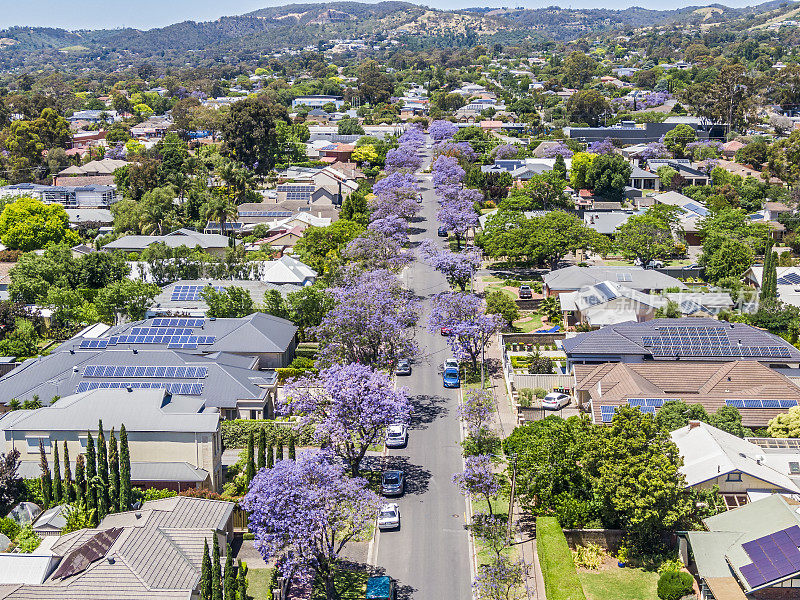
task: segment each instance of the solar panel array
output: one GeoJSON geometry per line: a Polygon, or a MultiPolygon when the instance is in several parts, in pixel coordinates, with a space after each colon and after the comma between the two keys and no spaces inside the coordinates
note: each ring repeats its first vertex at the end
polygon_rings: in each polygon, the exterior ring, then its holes
{"type": "Polygon", "coordinates": [[[732,345],[724,327],[687,326],[683,327],[670,326],[660,328],[659,335],[647,336],[642,336],[642,344],[650,349],[653,356],[717,356],[769,358],[788,358],[792,355],[788,347],[776,346],[746,346],[732,345]]]}
{"type": "Polygon", "coordinates": [[[659,408],[663,406],[665,402],[672,401],[680,401],[680,398],[629,398],[627,403],[631,406],[636,407],[655,407],[659,408]]]}
{"type": "Polygon", "coordinates": [[[796,285],[800,284],[800,274],[794,273],[789,273],[777,279],[777,285],[796,285]]]}
{"type": "Polygon", "coordinates": [[[188,327],[193,328],[205,326],[205,319],[201,318],[155,318],[152,323],[152,327],[176,327],[183,328],[188,327]]]}
{"type": "Polygon", "coordinates": [[[600,407],[601,411],[601,419],[603,423],[608,423],[612,422],[615,413],[617,408],[616,406],[603,405],[600,407]]]}
{"type": "Polygon", "coordinates": [[[133,327],[129,330],[128,335],[138,336],[143,335],[161,336],[166,335],[171,336],[175,335],[180,336],[189,336],[194,334],[193,329],[186,327],[133,327]]]}
{"type": "Polygon", "coordinates": [[[743,544],[743,548],[752,562],[741,567],[740,571],[752,589],[772,582],[786,578],[800,571],[800,528],[796,525],[743,544]]]}
{"type": "Polygon", "coordinates": [[[64,579],[73,575],[83,572],[89,565],[106,556],[108,552],[122,532],[123,528],[109,528],[94,535],[85,542],[69,553],[61,562],[57,570],[53,575],[53,579],[64,579]]]}
{"type": "Polygon", "coordinates": [[[107,339],[85,339],[81,341],[79,348],[82,349],[102,349],[106,348],[109,343],[107,339]]]}
{"type": "Polygon", "coordinates": [[[693,203],[686,203],[683,208],[702,216],[708,216],[708,210],[700,205],[693,203]]]}
{"type": "Polygon", "coordinates": [[[222,286],[192,285],[175,285],[172,291],[171,301],[195,301],[201,298],[201,293],[204,288],[209,287],[213,287],[218,293],[226,289],[222,286]]]}
{"type": "Polygon", "coordinates": [[[314,186],[306,185],[285,185],[277,187],[277,191],[280,192],[286,193],[286,200],[306,201],[310,201],[312,193],[314,192],[314,186]]]}
{"type": "Polygon", "coordinates": [[[741,409],[759,409],[763,408],[770,409],[779,409],[790,408],[798,405],[798,401],[795,399],[725,399],[725,405],[741,409]]]}
{"type": "Polygon", "coordinates": [[[169,348],[195,348],[199,345],[209,345],[215,343],[215,336],[174,335],[150,335],[141,334],[137,335],[121,335],[109,337],[108,345],[125,344],[167,344],[169,348]]]}
{"type": "Polygon", "coordinates": [[[124,366],[102,365],[90,365],[85,368],[83,377],[146,378],[196,379],[208,377],[208,366],[124,366]]]}
{"type": "Polygon", "coordinates": [[[98,389],[166,389],[170,394],[181,395],[202,395],[203,383],[165,382],[120,381],[85,381],[78,384],[77,393],[81,393],[98,389]]]}
{"type": "Polygon", "coordinates": [[[290,211],[239,211],[238,214],[241,217],[245,216],[252,217],[263,217],[286,218],[291,217],[293,213],[290,211]]]}

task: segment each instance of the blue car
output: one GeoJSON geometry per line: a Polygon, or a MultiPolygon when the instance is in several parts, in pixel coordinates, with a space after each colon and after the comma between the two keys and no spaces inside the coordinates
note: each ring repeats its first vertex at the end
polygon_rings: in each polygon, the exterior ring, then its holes
{"type": "Polygon", "coordinates": [[[460,383],[459,372],[457,368],[449,367],[444,370],[443,375],[443,384],[445,388],[456,388],[460,387],[460,383]]]}

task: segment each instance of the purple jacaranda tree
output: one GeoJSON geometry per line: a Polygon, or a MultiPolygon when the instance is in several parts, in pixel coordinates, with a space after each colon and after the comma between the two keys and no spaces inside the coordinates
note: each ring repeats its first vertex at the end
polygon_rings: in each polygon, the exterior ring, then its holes
{"type": "Polygon", "coordinates": [[[573,151],[568,148],[563,142],[559,142],[558,144],[550,147],[545,150],[544,155],[545,158],[554,158],[559,155],[565,158],[571,158],[573,155],[573,151]]]}
{"type": "Polygon", "coordinates": [[[487,390],[471,389],[465,394],[461,405],[459,408],[459,415],[466,428],[469,435],[475,439],[488,434],[494,413],[494,401],[491,393],[487,390]]]}
{"type": "Polygon", "coordinates": [[[452,138],[457,133],[457,128],[455,124],[447,120],[435,120],[430,125],[428,131],[432,139],[436,142],[452,138]]]}
{"type": "Polygon", "coordinates": [[[419,307],[412,295],[393,274],[385,270],[354,274],[338,287],[329,288],[328,292],[335,302],[334,308],[327,313],[319,326],[313,329],[313,333],[320,342],[321,348],[318,364],[323,367],[335,364],[359,363],[376,367],[391,367],[400,359],[413,356],[417,350],[410,329],[418,319],[419,307]]]}
{"type": "Polygon", "coordinates": [[[261,469],[252,481],[240,504],[248,513],[249,528],[255,538],[254,546],[266,562],[275,561],[282,576],[307,584],[316,577],[322,582],[327,600],[337,600],[338,594],[333,583],[342,551],[348,542],[362,534],[373,521],[380,503],[378,496],[369,489],[364,479],[347,477],[344,468],[329,452],[301,451],[295,460],[280,460],[270,469],[261,469]]]}
{"type": "Polygon", "coordinates": [[[503,144],[498,146],[494,149],[493,154],[495,159],[507,159],[516,158],[519,153],[519,148],[514,144],[503,144]]]}
{"type": "Polygon", "coordinates": [[[602,140],[597,140],[592,142],[588,145],[587,152],[597,154],[613,154],[613,145],[611,139],[607,137],[602,140]]]}
{"type": "Polygon", "coordinates": [[[489,515],[493,514],[491,502],[492,498],[496,497],[500,490],[500,480],[493,470],[493,464],[489,455],[466,456],[464,460],[465,466],[464,472],[453,475],[453,481],[459,488],[462,494],[472,497],[485,497],[489,510],[489,515]]]}
{"type": "Polygon", "coordinates": [[[409,145],[405,145],[392,149],[387,152],[385,163],[386,169],[390,171],[405,170],[413,171],[419,169],[422,164],[422,159],[417,153],[415,149],[409,145]]]}
{"type": "Polygon", "coordinates": [[[449,156],[457,159],[463,164],[475,162],[479,156],[468,142],[464,141],[462,142],[444,141],[435,145],[433,149],[433,154],[435,157],[442,156],[449,156]]]}
{"type": "Polygon", "coordinates": [[[465,173],[464,169],[460,166],[457,159],[453,157],[442,155],[435,160],[432,166],[432,179],[434,187],[438,188],[460,184],[463,180],[465,173]]]}
{"type": "Polygon", "coordinates": [[[400,146],[409,146],[413,148],[418,149],[424,145],[425,141],[425,136],[423,131],[418,126],[412,126],[403,133],[398,139],[400,146]]]}
{"type": "Polygon", "coordinates": [[[407,220],[400,216],[392,214],[370,222],[368,228],[396,241],[402,245],[406,244],[409,240],[409,225],[407,220]]]}
{"type": "Polygon", "coordinates": [[[522,559],[513,560],[507,556],[501,556],[500,558],[478,566],[473,583],[473,589],[476,600],[520,600],[528,597],[523,584],[530,568],[522,559]]]}
{"type": "Polygon", "coordinates": [[[358,477],[361,463],[368,449],[375,444],[386,427],[394,423],[409,424],[411,407],[405,388],[397,390],[385,372],[374,370],[369,366],[357,364],[336,365],[320,371],[316,376],[306,377],[288,384],[285,393],[285,407],[290,414],[301,415],[300,426],[312,425],[315,442],[328,447],[346,462],[353,477],[358,477]]]}
{"type": "Polygon", "coordinates": [[[414,217],[420,209],[416,199],[421,191],[414,175],[404,172],[395,172],[373,184],[374,198],[370,200],[370,219],[375,220],[391,216],[398,216],[408,220],[414,217]]]}
{"type": "Polygon", "coordinates": [[[447,341],[454,354],[467,357],[471,360],[473,369],[477,369],[477,362],[488,342],[502,327],[502,317],[494,314],[490,315],[486,314],[481,299],[474,294],[457,292],[444,292],[434,296],[432,309],[429,319],[429,327],[431,331],[450,330],[447,341]]]}
{"type": "Polygon", "coordinates": [[[343,258],[350,263],[357,264],[363,271],[386,270],[397,272],[414,260],[411,252],[404,249],[396,239],[388,237],[373,229],[368,229],[348,243],[343,252],[343,258]]]}
{"type": "Polygon", "coordinates": [[[127,153],[125,146],[122,142],[118,142],[112,147],[107,147],[104,154],[104,159],[125,160],[127,153]]]}
{"type": "Polygon", "coordinates": [[[459,252],[453,252],[440,247],[433,239],[425,239],[419,247],[421,255],[425,261],[442,274],[454,285],[458,287],[463,293],[466,289],[481,263],[480,255],[477,249],[469,249],[459,252]]]}
{"type": "Polygon", "coordinates": [[[457,248],[461,248],[462,241],[466,236],[468,230],[477,226],[479,221],[474,205],[483,201],[483,195],[480,190],[468,188],[456,188],[452,185],[442,189],[439,196],[441,207],[437,214],[437,220],[455,235],[457,248]]]}
{"type": "Polygon", "coordinates": [[[644,149],[638,154],[639,158],[646,160],[669,157],[670,153],[666,148],[662,141],[649,142],[644,149]]]}

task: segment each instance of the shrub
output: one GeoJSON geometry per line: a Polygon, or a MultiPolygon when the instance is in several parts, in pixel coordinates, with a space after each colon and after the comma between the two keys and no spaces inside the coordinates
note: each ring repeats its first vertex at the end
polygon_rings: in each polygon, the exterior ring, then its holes
{"type": "Polygon", "coordinates": [[[676,559],[665,559],[662,563],[658,568],[658,573],[662,574],[666,572],[680,572],[683,567],[683,563],[680,559],[674,558],[676,559]]]}
{"type": "Polygon", "coordinates": [[[679,600],[684,596],[692,593],[694,580],[691,574],[685,572],[671,571],[665,571],[659,578],[657,586],[657,591],[658,597],[662,600],[679,600]]]}
{"type": "Polygon", "coordinates": [[[590,542],[587,546],[578,546],[572,552],[574,562],[577,567],[593,570],[599,570],[602,563],[603,558],[606,554],[604,549],[598,545],[590,542]]]}
{"type": "Polygon", "coordinates": [[[311,445],[312,427],[304,427],[298,433],[285,425],[281,425],[272,420],[254,420],[239,419],[222,421],[221,427],[222,443],[225,448],[246,448],[248,436],[251,431],[255,434],[263,428],[266,432],[266,443],[276,445],[280,441],[288,442],[289,435],[295,435],[297,444],[303,446],[311,445]]]}
{"type": "Polygon", "coordinates": [[[20,530],[15,540],[19,552],[28,554],[33,552],[41,543],[41,539],[33,530],[31,524],[25,524],[20,530]]]}
{"type": "Polygon", "coordinates": [[[578,499],[568,492],[562,492],[553,498],[553,506],[556,516],[562,528],[577,528],[584,527],[592,518],[592,509],[589,503],[578,499]]]}
{"type": "Polygon", "coordinates": [[[176,496],[179,494],[175,491],[167,489],[161,489],[149,488],[144,490],[143,491],[143,501],[156,500],[176,496]]]}
{"type": "Polygon", "coordinates": [[[550,600],[585,600],[585,595],[576,571],[571,553],[562,530],[555,517],[537,517],[537,551],[545,584],[545,596],[550,600]]]}
{"type": "Polygon", "coordinates": [[[533,391],[536,397],[540,399],[544,398],[547,394],[547,391],[543,388],[535,388],[533,391]]]}
{"type": "Polygon", "coordinates": [[[524,407],[528,407],[532,406],[534,398],[536,398],[535,391],[529,388],[523,388],[518,392],[519,402],[520,406],[524,407]]]}
{"type": "Polygon", "coordinates": [[[10,540],[14,540],[17,536],[20,530],[19,525],[13,520],[7,517],[3,517],[5,518],[0,519],[0,533],[4,534],[10,540]]]}

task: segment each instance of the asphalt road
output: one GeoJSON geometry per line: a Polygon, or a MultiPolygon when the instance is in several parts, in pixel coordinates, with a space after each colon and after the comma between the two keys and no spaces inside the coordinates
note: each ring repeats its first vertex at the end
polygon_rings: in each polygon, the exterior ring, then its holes
{"type": "MultiPolygon", "coordinates": [[[[402,274],[403,281],[422,301],[421,317],[415,335],[420,351],[414,359],[412,375],[398,378],[398,384],[408,387],[414,403],[414,410],[407,448],[389,450],[384,467],[404,469],[407,479],[406,494],[397,501],[400,507],[401,525],[400,530],[377,533],[369,557],[374,565],[398,582],[398,600],[468,600],[472,599],[469,548],[465,522],[465,501],[451,480],[453,474],[463,469],[460,442],[460,427],[457,411],[459,391],[442,387],[441,366],[449,353],[446,343],[438,333],[430,333],[426,328],[431,295],[449,289],[446,279],[425,264],[416,260],[402,274]]],[[[428,176],[423,175],[423,218],[412,224],[412,242],[417,243],[426,238],[438,239],[436,216],[438,205],[428,176]]],[[[431,150],[425,150],[429,159],[431,150]]]]}

